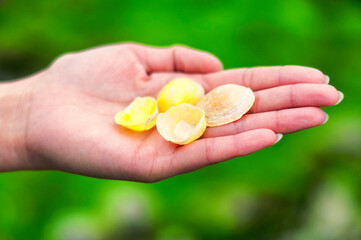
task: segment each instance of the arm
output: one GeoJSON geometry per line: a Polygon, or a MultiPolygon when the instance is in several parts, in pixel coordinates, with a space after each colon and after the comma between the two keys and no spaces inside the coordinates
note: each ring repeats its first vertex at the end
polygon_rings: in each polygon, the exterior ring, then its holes
{"type": "Polygon", "coordinates": [[[15,82],[8,82],[0,83],[0,124],[1,128],[0,139],[0,171],[11,171],[31,168],[31,167],[28,161],[28,156],[25,145],[26,139],[27,118],[30,108],[31,88],[32,78],[15,82]]]}

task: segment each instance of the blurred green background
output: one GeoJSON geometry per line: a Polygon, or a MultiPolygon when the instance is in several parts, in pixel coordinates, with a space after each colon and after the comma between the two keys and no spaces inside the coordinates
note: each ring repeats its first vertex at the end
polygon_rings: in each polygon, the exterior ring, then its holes
{"type": "Polygon", "coordinates": [[[211,52],[220,58],[226,68],[279,65],[303,65],[318,68],[330,77],[331,83],[345,94],[345,99],[339,106],[324,109],[330,116],[328,123],[317,128],[285,136],[278,144],[255,154],[208,167],[195,172],[179,176],[154,184],[145,184],[95,179],[58,172],[17,172],[0,174],[0,240],[27,239],[62,239],[66,240],[141,239],[174,240],[219,239],[279,239],[283,240],[342,239],[361,239],[361,53],[361,1],[342,0],[322,1],[300,0],[251,1],[235,0],[132,1],[88,0],[16,1],[0,0],[0,80],[16,79],[43,69],[55,58],[65,52],[76,51],[108,43],[129,41],[159,46],[181,44],[211,52]]]}

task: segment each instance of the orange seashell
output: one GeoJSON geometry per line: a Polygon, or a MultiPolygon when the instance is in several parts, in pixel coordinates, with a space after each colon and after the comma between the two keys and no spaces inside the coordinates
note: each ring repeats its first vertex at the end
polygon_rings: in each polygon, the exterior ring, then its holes
{"type": "Polygon", "coordinates": [[[199,100],[196,106],[202,108],[205,112],[207,124],[210,127],[223,125],[237,120],[243,116],[252,106],[255,100],[255,96],[252,90],[249,88],[234,84],[226,84],[218,87],[212,90],[199,100]]]}

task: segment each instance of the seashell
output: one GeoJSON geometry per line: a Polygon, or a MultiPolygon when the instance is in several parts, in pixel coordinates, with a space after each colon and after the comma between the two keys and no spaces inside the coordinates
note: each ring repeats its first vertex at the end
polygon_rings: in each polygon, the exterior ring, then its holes
{"type": "Polygon", "coordinates": [[[155,126],[156,119],[158,115],[157,102],[153,97],[137,97],[124,110],[119,112],[115,115],[114,119],[117,124],[132,130],[139,131],[143,131],[148,130],[155,126]]]}
{"type": "Polygon", "coordinates": [[[243,116],[252,106],[255,100],[255,96],[252,90],[249,88],[234,84],[226,84],[218,87],[212,90],[203,97],[199,101],[196,105],[204,110],[205,112],[207,124],[210,127],[223,125],[237,120],[243,116]]]}
{"type": "Polygon", "coordinates": [[[207,126],[205,118],[205,113],[202,109],[187,103],[183,103],[177,106],[172,107],[164,113],[160,113],[156,121],[157,129],[161,136],[168,141],[178,144],[183,145],[187,144],[199,138],[204,132],[207,126]]]}
{"type": "Polygon", "coordinates": [[[168,110],[171,106],[176,106],[183,103],[188,103],[194,105],[197,103],[200,98],[204,96],[204,90],[202,86],[198,83],[191,79],[187,78],[178,78],[171,81],[162,88],[157,97],[158,107],[159,112],[164,112],[168,110]]]}

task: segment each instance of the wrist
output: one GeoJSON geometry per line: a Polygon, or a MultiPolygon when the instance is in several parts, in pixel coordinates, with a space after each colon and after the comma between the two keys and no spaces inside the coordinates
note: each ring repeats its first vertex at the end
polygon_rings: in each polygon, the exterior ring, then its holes
{"type": "Polygon", "coordinates": [[[35,76],[28,79],[11,82],[0,83],[0,124],[1,128],[0,137],[0,172],[30,169],[32,168],[30,163],[26,145],[27,137],[27,121],[31,106],[32,88],[35,76]]]}

